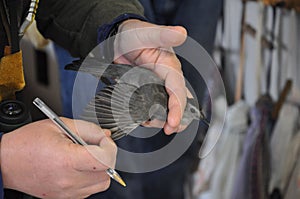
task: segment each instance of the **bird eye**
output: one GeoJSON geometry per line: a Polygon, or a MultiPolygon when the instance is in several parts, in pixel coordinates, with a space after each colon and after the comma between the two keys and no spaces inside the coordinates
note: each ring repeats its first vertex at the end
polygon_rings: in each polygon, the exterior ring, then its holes
{"type": "Polygon", "coordinates": [[[196,112],[194,108],[190,108],[191,113],[195,113],[196,112]]]}

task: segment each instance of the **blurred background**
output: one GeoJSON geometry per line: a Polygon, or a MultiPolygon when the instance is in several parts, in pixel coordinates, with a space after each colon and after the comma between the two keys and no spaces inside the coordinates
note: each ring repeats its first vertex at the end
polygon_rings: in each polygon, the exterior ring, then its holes
{"type": "MultiPolygon", "coordinates": [[[[214,150],[203,159],[199,153],[204,137],[213,134],[214,128],[213,123],[208,130],[201,123],[196,137],[190,148],[177,160],[168,167],[154,172],[143,174],[123,173],[124,178],[130,181],[125,191],[113,183],[108,191],[94,195],[90,198],[120,198],[155,199],[172,198],[197,199],[236,198],[300,198],[300,122],[299,118],[300,90],[300,0],[294,0],[174,0],[140,0],[145,9],[145,15],[148,20],[155,23],[167,25],[181,25],[187,28],[189,36],[201,44],[212,57],[216,63],[222,76],[226,90],[226,103],[228,107],[225,124],[222,134],[214,150]]],[[[76,72],[64,71],[64,66],[74,60],[66,51],[52,42],[41,39],[37,44],[36,39],[40,36],[30,32],[22,39],[21,46],[23,51],[26,86],[21,94],[26,104],[32,107],[31,115],[35,120],[45,117],[31,105],[32,100],[37,96],[44,100],[60,115],[73,118],[72,101],[72,93],[76,72]]],[[[133,141],[128,138],[120,141],[119,145],[132,145],[134,150],[143,151],[163,146],[170,141],[173,137],[165,137],[162,132],[149,142],[140,141],[133,141]]],[[[201,77],[192,85],[202,106],[209,112],[209,106],[210,102],[207,87],[201,77]]],[[[188,65],[190,64],[181,59],[185,76],[189,79],[194,77],[188,65]]]]}

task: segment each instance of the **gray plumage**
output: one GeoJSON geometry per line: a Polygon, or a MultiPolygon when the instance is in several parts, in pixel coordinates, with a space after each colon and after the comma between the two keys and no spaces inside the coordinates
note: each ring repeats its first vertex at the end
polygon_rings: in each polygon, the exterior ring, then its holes
{"type": "MultiPolygon", "coordinates": [[[[95,122],[95,116],[97,119],[97,123],[103,128],[111,130],[113,139],[115,140],[127,135],[140,125],[147,121],[155,119],[166,121],[168,109],[168,95],[164,86],[164,81],[157,76],[154,72],[145,68],[122,64],[109,64],[103,63],[93,58],[87,57],[83,63],[79,62],[73,62],[73,64],[67,65],[66,69],[85,72],[93,75],[102,80],[107,86],[96,94],[95,98],[90,102],[84,111],[82,119],[95,122]]],[[[197,107],[194,99],[188,99],[188,101],[181,122],[182,125],[188,125],[195,119],[202,120],[208,125],[209,125],[203,113],[197,107]]]]}

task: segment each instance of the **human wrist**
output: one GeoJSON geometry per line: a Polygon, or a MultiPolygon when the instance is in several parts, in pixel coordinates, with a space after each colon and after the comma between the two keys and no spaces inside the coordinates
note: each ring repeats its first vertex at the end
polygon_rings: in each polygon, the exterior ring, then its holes
{"type": "Polygon", "coordinates": [[[2,182],[2,175],[1,170],[2,172],[2,166],[1,168],[2,164],[1,163],[2,163],[1,159],[2,161],[2,152],[1,154],[2,150],[2,138],[4,135],[4,133],[2,132],[0,132],[0,172],[1,176],[0,175],[1,179],[2,182]]]}
{"type": "Polygon", "coordinates": [[[136,20],[147,21],[145,20],[147,19],[142,16],[136,14],[126,13],[119,16],[112,21],[108,24],[105,24],[99,27],[98,30],[98,43],[100,43],[102,42],[110,36],[113,36],[112,33],[115,29],[118,29],[118,26],[123,23],[130,20],[136,20]]]}
{"type": "Polygon", "coordinates": [[[3,188],[7,188],[14,189],[13,183],[14,184],[12,176],[14,175],[14,170],[13,166],[15,165],[9,165],[10,161],[14,159],[14,154],[13,156],[15,149],[10,146],[14,146],[14,142],[13,144],[14,138],[14,131],[8,133],[7,132],[2,135],[0,146],[0,166],[2,182],[3,188]]]}
{"type": "Polygon", "coordinates": [[[119,24],[118,28],[118,32],[116,33],[122,33],[120,32],[124,31],[125,28],[124,27],[128,24],[137,23],[142,21],[138,19],[129,19],[124,21],[123,21],[119,24]]]}
{"type": "Polygon", "coordinates": [[[119,30],[119,26],[125,22],[133,19],[142,21],[146,21],[146,19],[142,16],[134,14],[127,13],[120,15],[109,23],[103,25],[98,28],[98,34],[97,43],[101,45],[99,49],[102,56],[101,59],[105,62],[113,62],[114,58],[114,45],[115,35],[120,32],[119,30]]]}

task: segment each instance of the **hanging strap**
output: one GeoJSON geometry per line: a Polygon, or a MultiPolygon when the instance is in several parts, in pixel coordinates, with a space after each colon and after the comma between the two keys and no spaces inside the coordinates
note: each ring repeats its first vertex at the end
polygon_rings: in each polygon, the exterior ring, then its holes
{"type": "Polygon", "coordinates": [[[265,6],[262,2],[258,2],[259,9],[258,26],[257,31],[255,36],[256,44],[256,53],[255,72],[255,78],[256,82],[257,96],[255,97],[259,98],[261,96],[262,92],[261,83],[262,85],[262,75],[263,59],[263,55],[262,42],[265,18],[265,6]]]}
{"type": "Polygon", "coordinates": [[[19,42],[19,36],[18,32],[19,28],[18,21],[18,16],[17,9],[20,5],[20,1],[18,0],[8,0],[7,3],[7,5],[9,13],[10,31],[11,37],[11,55],[20,51],[19,42]]]}
{"type": "MultiPolygon", "coordinates": [[[[267,69],[266,80],[266,91],[268,92],[270,91],[271,79],[272,67],[273,63],[273,59],[274,49],[271,49],[270,58],[269,56],[269,61],[267,69]]],[[[275,39],[275,32],[277,17],[277,9],[276,7],[272,7],[273,16],[272,23],[271,37],[271,41],[274,45],[275,39]]]]}
{"type": "Polygon", "coordinates": [[[245,38],[245,32],[243,27],[245,26],[246,8],[246,1],[242,1],[242,16],[241,20],[240,45],[240,61],[239,70],[236,83],[235,98],[235,102],[240,101],[242,97],[243,80],[244,74],[245,55],[245,41],[244,36],[245,38]]]}
{"type": "Polygon", "coordinates": [[[221,19],[221,34],[220,51],[220,57],[221,71],[225,71],[226,59],[226,55],[224,46],[222,42],[223,42],[225,38],[224,34],[225,36],[225,5],[223,4],[225,4],[222,0],[222,7],[220,19],[221,19]]]}
{"type": "Polygon", "coordinates": [[[288,79],[285,84],[284,87],[279,96],[279,98],[277,102],[274,107],[274,108],[272,112],[272,116],[273,120],[277,120],[278,116],[283,105],[286,100],[288,95],[290,92],[292,88],[292,80],[288,79]]]}

